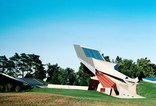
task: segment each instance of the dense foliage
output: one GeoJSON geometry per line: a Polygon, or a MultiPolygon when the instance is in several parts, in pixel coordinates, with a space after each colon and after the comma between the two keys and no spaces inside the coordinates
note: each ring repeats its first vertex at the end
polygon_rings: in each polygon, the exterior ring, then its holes
{"type": "Polygon", "coordinates": [[[144,77],[155,77],[156,75],[156,65],[151,63],[150,60],[149,60],[146,58],[137,59],[137,60],[136,64],[135,62],[132,61],[134,60],[123,59],[123,61],[121,57],[118,62],[118,58],[120,57],[117,57],[116,62],[118,65],[119,71],[123,73],[128,76],[133,78],[141,76],[144,77]]]}
{"type": "Polygon", "coordinates": [[[8,59],[6,56],[0,56],[0,72],[7,74],[14,77],[22,76],[23,77],[32,77],[36,78],[41,79],[43,80],[46,76],[46,72],[40,59],[39,60],[39,56],[34,54],[28,54],[22,53],[19,55],[18,53],[14,53],[16,54],[8,59]]]}
{"type": "MultiPolygon", "coordinates": [[[[44,80],[42,79],[47,79],[46,81],[50,83],[56,84],[69,85],[88,85],[89,83],[90,77],[94,75],[81,63],[79,69],[76,73],[73,69],[69,68],[64,69],[59,66],[58,64],[54,64],[52,65],[49,63],[45,65],[42,62],[39,58],[40,56],[34,54],[30,54],[20,53],[22,54],[15,53],[15,55],[9,58],[8,58],[5,56],[0,56],[0,72],[7,74],[11,76],[16,77],[20,76],[28,78],[34,78],[44,80]]],[[[137,63],[132,60],[126,59],[122,59],[121,57],[117,56],[115,60],[114,59],[111,61],[109,56],[104,56],[104,53],[103,55],[104,59],[109,62],[116,63],[120,72],[132,78],[143,76],[141,77],[156,77],[156,65],[151,63],[149,59],[145,58],[137,59],[137,63]]]]}
{"type": "MultiPolygon", "coordinates": [[[[141,77],[156,77],[156,65],[151,63],[149,59],[148,60],[146,56],[146,58],[137,59],[137,62],[132,61],[134,60],[128,59],[122,59],[121,57],[117,56],[114,62],[114,58],[111,62],[114,63],[116,63],[118,66],[119,71],[124,74],[132,78],[141,77]]],[[[109,62],[111,61],[110,60],[109,56],[104,56],[103,54],[104,59],[109,62]]]]}
{"type": "Polygon", "coordinates": [[[62,69],[62,68],[57,65],[59,64],[50,65],[52,64],[47,64],[48,66],[47,72],[48,74],[47,82],[49,82],[55,84],[70,85],[88,85],[89,83],[90,78],[89,75],[85,75],[85,73],[84,68],[85,70],[84,66],[85,67],[81,62],[80,67],[78,72],[75,72],[74,70],[70,68],[62,69]]]}

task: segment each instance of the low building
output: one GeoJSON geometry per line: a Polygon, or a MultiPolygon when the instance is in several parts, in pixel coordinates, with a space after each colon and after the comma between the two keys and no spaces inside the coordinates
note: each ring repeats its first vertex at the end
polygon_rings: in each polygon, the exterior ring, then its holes
{"type": "Polygon", "coordinates": [[[15,78],[10,76],[3,73],[0,73],[0,85],[1,87],[2,85],[3,89],[2,91],[6,91],[7,90],[7,86],[11,86],[10,87],[9,91],[15,91],[16,87],[20,87],[21,90],[31,89],[32,85],[34,87],[40,88],[41,87],[46,87],[46,85],[45,85],[39,81],[33,78],[15,78]]]}

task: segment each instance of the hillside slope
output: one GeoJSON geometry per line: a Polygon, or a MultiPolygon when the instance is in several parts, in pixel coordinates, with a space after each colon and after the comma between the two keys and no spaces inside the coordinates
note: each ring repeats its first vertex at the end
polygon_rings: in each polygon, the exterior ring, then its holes
{"type": "Polygon", "coordinates": [[[99,92],[93,91],[76,90],[66,89],[60,89],[42,88],[35,88],[31,90],[26,92],[16,93],[0,93],[0,105],[74,105],[72,106],[77,105],[104,105],[119,106],[117,105],[123,106],[127,105],[139,106],[141,105],[146,106],[154,106],[156,103],[156,84],[152,84],[147,82],[140,82],[137,86],[137,91],[139,95],[146,97],[147,98],[137,99],[122,99],[109,96],[99,92]]]}

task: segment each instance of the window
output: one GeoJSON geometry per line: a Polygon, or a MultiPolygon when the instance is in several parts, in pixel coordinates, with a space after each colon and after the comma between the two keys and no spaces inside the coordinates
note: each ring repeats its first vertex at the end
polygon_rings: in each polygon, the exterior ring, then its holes
{"type": "Polygon", "coordinates": [[[99,51],[91,49],[86,48],[82,48],[86,56],[87,57],[96,58],[94,59],[103,60],[104,62],[104,60],[100,54],[99,51]]]}

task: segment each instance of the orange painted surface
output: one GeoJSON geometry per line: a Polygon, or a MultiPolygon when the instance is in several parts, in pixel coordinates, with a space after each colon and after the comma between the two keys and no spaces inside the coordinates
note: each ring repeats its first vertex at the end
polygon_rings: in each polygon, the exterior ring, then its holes
{"type": "Polygon", "coordinates": [[[96,75],[99,80],[99,81],[102,85],[104,88],[113,88],[115,86],[115,82],[114,82],[105,75],[99,71],[97,69],[96,75]]]}

